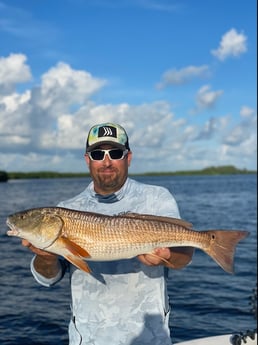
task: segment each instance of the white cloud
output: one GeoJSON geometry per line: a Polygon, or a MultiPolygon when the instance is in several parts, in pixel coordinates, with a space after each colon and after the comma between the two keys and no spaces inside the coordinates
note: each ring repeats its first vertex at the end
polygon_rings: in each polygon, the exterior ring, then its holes
{"type": "MultiPolygon", "coordinates": [[[[20,145],[20,149],[29,150],[33,147],[34,150],[45,149],[51,149],[56,146],[56,140],[59,136],[58,127],[59,122],[63,120],[62,116],[73,106],[80,106],[88,100],[90,96],[99,90],[105,85],[105,80],[94,78],[89,72],[74,70],[68,65],[64,63],[59,63],[48,71],[43,75],[41,84],[23,93],[11,93],[17,83],[25,82],[31,77],[28,66],[24,65],[26,58],[24,55],[17,55],[13,54],[8,57],[0,59],[0,68],[2,79],[2,85],[12,87],[5,87],[5,91],[9,90],[9,95],[0,96],[0,142],[3,150],[13,150],[18,142],[20,145]]],[[[69,137],[69,144],[75,141],[73,137],[69,137]]]]}
{"type": "Polygon", "coordinates": [[[29,101],[30,97],[30,91],[28,90],[23,93],[24,94],[13,93],[9,95],[3,96],[0,95],[0,103],[1,107],[5,109],[6,111],[10,113],[16,111],[21,105],[26,103],[29,101]]]}
{"type": "Polygon", "coordinates": [[[217,131],[217,122],[215,118],[213,117],[206,121],[206,122],[203,127],[195,138],[195,140],[211,139],[217,131]]]}
{"type": "Polygon", "coordinates": [[[242,106],[240,110],[240,114],[243,118],[247,118],[251,117],[255,115],[255,110],[250,107],[246,106],[242,106]]]}
{"type": "Polygon", "coordinates": [[[164,73],[162,77],[161,82],[156,85],[157,89],[161,89],[166,87],[170,85],[180,85],[185,84],[191,81],[192,79],[197,78],[205,78],[209,76],[210,75],[210,71],[208,66],[207,65],[204,65],[200,66],[188,66],[184,68],[178,70],[176,69],[172,69],[165,72],[164,73]]]}
{"type": "MultiPolygon", "coordinates": [[[[236,146],[238,147],[244,143],[249,141],[251,137],[256,137],[256,133],[254,129],[257,125],[257,117],[254,110],[252,111],[251,112],[251,108],[248,108],[248,116],[243,116],[243,120],[236,124],[224,137],[223,143],[229,146],[236,146]]],[[[241,111],[243,111],[243,108],[241,108],[241,111]]],[[[244,110],[244,114],[245,112],[247,110],[244,110]]],[[[253,149],[257,147],[255,145],[255,147],[253,149]]]]}
{"type": "Polygon", "coordinates": [[[228,164],[228,162],[242,169],[250,166],[250,160],[252,160],[252,164],[251,169],[256,171],[257,163],[257,140],[256,135],[252,134],[247,137],[241,142],[237,145],[229,145],[226,143],[218,147],[219,152],[218,157],[220,158],[221,164],[228,164]]]}
{"type": "Polygon", "coordinates": [[[192,114],[197,113],[205,109],[209,109],[214,107],[219,98],[223,93],[223,90],[212,91],[209,89],[211,89],[210,85],[203,85],[198,91],[196,97],[196,107],[190,112],[194,113],[192,114]]]}
{"type": "Polygon", "coordinates": [[[7,147],[11,148],[13,145],[17,145],[17,142],[23,143],[29,143],[29,138],[31,127],[29,121],[30,107],[29,103],[31,95],[29,90],[24,92],[20,94],[16,93],[12,93],[9,95],[0,97],[0,146],[3,151],[7,147]]]}
{"type": "Polygon", "coordinates": [[[30,69],[26,62],[27,59],[25,55],[21,54],[10,54],[7,58],[3,57],[0,57],[0,94],[7,94],[14,91],[16,84],[26,82],[30,80],[32,76],[31,75],[30,69]]]}
{"type": "Polygon", "coordinates": [[[46,73],[42,77],[42,82],[41,86],[33,90],[33,101],[37,107],[50,113],[55,116],[65,110],[71,105],[82,104],[93,94],[102,88],[106,84],[105,80],[95,78],[89,73],[85,71],[74,70],[67,64],[60,62],[46,73]]]}
{"type": "Polygon", "coordinates": [[[222,61],[231,56],[235,57],[239,56],[247,51],[247,37],[242,33],[238,33],[235,29],[231,29],[223,35],[218,48],[214,50],[211,51],[212,54],[220,60],[222,61]]]}
{"type": "MultiPolygon", "coordinates": [[[[172,111],[171,103],[164,100],[132,105],[126,102],[117,104],[97,104],[92,101],[92,97],[103,88],[107,81],[93,76],[89,72],[76,70],[64,63],[59,63],[43,74],[40,83],[21,93],[10,90],[9,94],[0,94],[0,169],[25,171],[36,170],[85,171],[85,164],[83,158],[85,141],[89,128],[96,123],[109,121],[119,123],[126,128],[130,139],[130,145],[134,154],[131,171],[136,172],[192,169],[196,169],[215,164],[214,157],[218,163],[227,159],[230,163],[230,152],[236,161],[244,153],[249,155],[249,163],[254,155],[255,127],[255,115],[254,110],[247,106],[243,106],[239,111],[242,121],[238,121],[232,129],[229,115],[212,118],[203,123],[193,124],[193,116],[189,120],[185,114],[178,116],[172,111]],[[217,156],[221,151],[224,147],[223,155],[217,156]],[[240,148],[238,152],[233,148],[240,148]]],[[[203,110],[214,106],[223,91],[212,91],[209,85],[205,85],[199,91],[197,97],[197,108],[203,110]]],[[[9,80],[13,88],[23,80],[26,84],[29,74],[18,74],[25,64],[26,58],[24,55],[17,73],[13,73],[18,66],[9,64],[10,75],[17,75],[9,80]]],[[[0,69],[5,65],[8,58],[0,58],[0,69]]],[[[2,84],[9,82],[7,75],[2,84]]],[[[9,56],[14,60],[21,57],[9,56]]]]}

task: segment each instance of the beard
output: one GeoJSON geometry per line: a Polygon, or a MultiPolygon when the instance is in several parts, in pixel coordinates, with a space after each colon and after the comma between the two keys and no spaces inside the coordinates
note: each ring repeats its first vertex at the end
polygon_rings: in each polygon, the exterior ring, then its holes
{"type": "Polygon", "coordinates": [[[100,187],[101,188],[105,190],[106,189],[113,189],[117,186],[119,185],[119,179],[117,175],[115,174],[111,175],[99,175],[98,178],[98,183],[100,187]]]}
{"type": "Polygon", "coordinates": [[[112,193],[120,189],[124,183],[125,179],[124,175],[121,175],[118,170],[113,168],[111,169],[100,169],[94,177],[94,183],[98,185],[98,189],[99,189],[106,193],[112,193]]]}
{"type": "Polygon", "coordinates": [[[127,161],[118,162],[121,164],[112,164],[112,160],[111,162],[105,162],[105,164],[90,164],[89,166],[90,174],[92,178],[95,192],[99,194],[104,195],[112,194],[118,191],[124,184],[127,178],[128,174],[128,166],[127,161]]]}

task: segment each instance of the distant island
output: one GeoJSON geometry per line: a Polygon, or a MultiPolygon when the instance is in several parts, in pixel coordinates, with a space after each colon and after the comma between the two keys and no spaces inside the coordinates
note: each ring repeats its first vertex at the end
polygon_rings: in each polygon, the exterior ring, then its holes
{"type": "Polygon", "coordinates": [[[6,182],[8,180],[8,176],[7,172],[3,171],[0,171],[0,182],[6,182]]]}
{"type": "MultiPolygon", "coordinates": [[[[245,169],[239,169],[231,165],[225,166],[219,166],[217,167],[213,166],[209,167],[199,170],[179,171],[171,172],[151,172],[130,174],[130,176],[165,176],[188,175],[223,175],[228,174],[226,175],[235,174],[256,174],[258,171],[254,171],[245,169]]],[[[88,173],[77,173],[67,172],[63,173],[51,171],[26,172],[10,172],[0,171],[0,182],[5,182],[11,179],[28,179],[51,178],[63,178],[88,177],[91,175],[88,173]]]]}

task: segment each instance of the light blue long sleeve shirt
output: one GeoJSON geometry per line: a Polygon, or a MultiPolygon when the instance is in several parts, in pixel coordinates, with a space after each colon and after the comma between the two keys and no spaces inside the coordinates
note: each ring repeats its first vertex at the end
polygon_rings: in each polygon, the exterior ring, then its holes
{"type": "MultiPolygon", "coordinates": [[[[137,258],[105,262],[88,262],[93,273],[87,274],[68,263],[71,281],[72,309],[72,315],[69,327],[69,345],[171,345],[170,333],[168,324],[169,318],[169,307],[166,283],[166,268],[162,266],[147,266],[141,263],[137,258]]],[[[81,193],[73,198],[59,203],[58,206],[78,210],[96,212],[110,215],[114,215],[124,212],[132,212],[174,217],[180,218],[178,207],[174,198],[168,190],[162,187],[144,184],[128,178],[123,187],[117,192],[107,196],[102,196],[95,193],[92,183],[81,193]]],[[[34,268],[32,260],[31,269],[34,277],[41,284],[47,286],[53,285],[61,279],[64,273],[62,270],[64,266],[60,264],[60,271],[55,278],[47,279],[37,273],[34,268]]]]}

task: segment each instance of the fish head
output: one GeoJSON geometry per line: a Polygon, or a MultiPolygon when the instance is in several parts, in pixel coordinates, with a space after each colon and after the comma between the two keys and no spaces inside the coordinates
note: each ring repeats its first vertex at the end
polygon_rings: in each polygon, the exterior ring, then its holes
{"type": "Polygon", "coordinates": [[[6,223],[10,229],[6,232],[8,236],[14,236],[22,238],[27,240],[33,245],[38,248],[43,249],[48,247],[57,239],[61,232],[63,226],[63,222],[61,218],[57,215],[50,211],[44,209],[37,208],[39,209],[33,209],[27,210],[9,215],[7,219],[6,223]]]}

